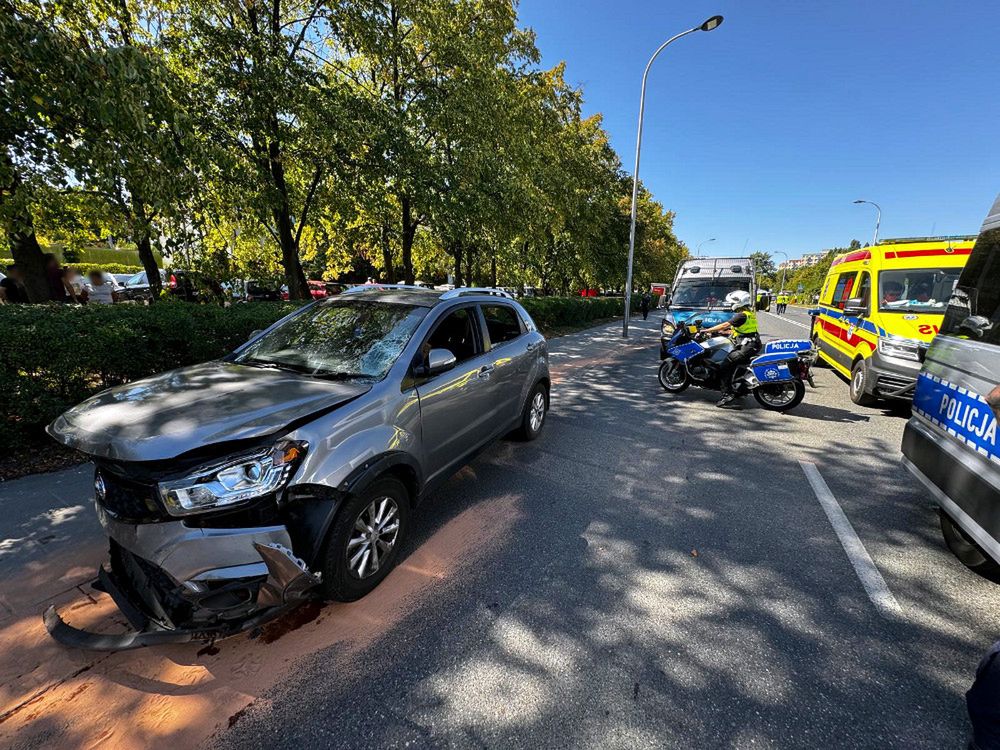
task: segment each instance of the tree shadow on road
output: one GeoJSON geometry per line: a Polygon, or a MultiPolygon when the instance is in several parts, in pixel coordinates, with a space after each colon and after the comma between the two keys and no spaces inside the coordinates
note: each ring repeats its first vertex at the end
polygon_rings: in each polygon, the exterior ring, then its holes
{"type": "MultiPolygon", "coordinates": [[[[433,497],[415,525],[432,529],[450,515],[451,504],[516,495],[521,518],[485,554],[425,597],[413,613],[361,653],[344,658],[332,649],[302,661],[291,684],[275,691],[216,742],[234,748],[265,741],[271,747],[295,747],[318,732],[371,746],[473,746],[960,747],[967,731],[961,694],[991,633],[977,632],[948,603],[952,575],[971,592],[996,603],[998,594],[952,561],[929,528],[928,508],[879,438],[858,440],[837,453],[783,442],[791,421],[778,422],[771,431],[740,431],[747,414],[715,411],[692,393],[651,404],[647,367],[598,366],[561,385],[546,433],[533,445],[500,444],[472,464],[473,473],[433,497]],[[884,620],[869,601],[796,461],[816,461],[838,496],[845,477],[855,477],[861,455],[877,468],[865,495],[844,504],[905,612],[902,620],[884,620]],[[900,562],[917,546],[930,549],[931,565],[900,562]]],[[[833,418],[818,406],[810,420],[833,418]]]]}

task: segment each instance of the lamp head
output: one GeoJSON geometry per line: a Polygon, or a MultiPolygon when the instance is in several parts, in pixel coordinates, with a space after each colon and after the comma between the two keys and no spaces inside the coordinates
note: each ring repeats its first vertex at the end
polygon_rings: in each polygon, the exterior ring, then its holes
{"type": "Polygon", "coordinates": [[[719,15],[715,15],[704,21],[699,28],[703,31],[711,31],[717,28],[723,21],[723,16],[719,15]]]}

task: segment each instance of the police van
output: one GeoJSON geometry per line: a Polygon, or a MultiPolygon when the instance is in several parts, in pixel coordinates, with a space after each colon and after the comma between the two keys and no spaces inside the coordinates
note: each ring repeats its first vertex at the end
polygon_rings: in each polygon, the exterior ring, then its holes
{"type": "Polygon", "coordinates": [[[835,258],[822,287],[818,307],[809,311],[813,316],[811,337],[822,360],[850,380],[850,398],[859,405],[871,406],[881,399],[908,399],[912,397],[926,349],[939,330],[947,303],[972,250],[976,237],[939,237],[886,240],[874,246],[849,252],[835,258]]]}
{"type": "Polygon", "coordinates": [[[674,282],[665,299],[666,311],[661,326],[660,360],[666,357],[667,343],[678,326],[688,321],[700,320],[703,327],[708,327],[729,320],[733,314],[725,299],[728,294],[735,291],[744,291],[755,297],[755,275],[752,259],[748,257],[692,258],[682,263],[677,271],[674,282]]]}
{"type": "Polygon", "coordinates": [[[940,334],[929,348],[915,390],[912,416],[905,429],[902,447],[906,467],[923,484],[940,505],[942,533],[949,548],[965,565],[996,578],[1000,572],[1000,449],[997,436],[1000,413],[1000,200],[998,196],[975,244],[973,252],[948,303],[940,334]]]}

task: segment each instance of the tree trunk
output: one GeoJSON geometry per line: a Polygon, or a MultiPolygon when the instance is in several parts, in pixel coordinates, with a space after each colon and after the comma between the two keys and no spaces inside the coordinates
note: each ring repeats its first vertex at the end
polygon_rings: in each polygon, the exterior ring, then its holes
{"type": "Polygon", "coordinates": [[[150,288],[150,301],[154,302],[159,299],[162,288],[160,272],[153,253],[149,228],[146,226],[136,232],[135,240],[140,261],[147,276],[150,288]]]}
{"type": "Polygon", "coordinates": [[[497,265],[497,256],[495,250],[491,255],[491,285],[494,289],[498,286],[497,265]]]}
{"type": "Polygon", "coordinates": [[[412,206],[408,196],[404,195],[400,197],[401,210],[402,265],[405,284],[414,284],[414,275],[412,263],[412,248],[417,227],[419,222],[414,221],[412,217],[412,206]]]}
{"type": "Polygon", "coordinates": [[[15,205],[4,207],[13,214],[7,217],[6,232],[13,260],[21,269],[24,279],[24,285],[29,301],[33,303],[43,303],[49,301],[49,291],[45,268],[44,254],[35,235],[32,216],[24,196],[21,180],[9,158],[6,148],[0,150],[3,160],[3,172],[9,173],[10,179],[9,193],[4,194],[0,193],[0,201],[5,203],[9,201],[15,205]]]}
{"type": "Polygon", "coordinates": [[[133,195],[131,199],[132,210],[133,238],[136,244],[141,265],[146,274],[150,291],[150,302],[156,302],[160,297],[162,286],[159,268],[156,263],[152,248],[150,229],[141,197],[133,195]]]}
{"type": "Polygon", "coordinates": [[[268,159],[272,179],[280,197],[280,202],[272,210],[277,230],[278,239],[281,249],[285,281],[289,291],[289,300],[310,300],[310,294],[299,256],[297,239],[294,232],[289,206],[288,193],[283,164],[280,144],[272,139],[268,148],[268,159]]]}
{"type": "Polygon", "coordinates": [[[41,249],[34,231],[30,227],[31,217],[18,217],[23,228],[26,219],[29,228],[9,232],[8,237],[14,261],[23,273],[23,281],[29,301],[33,303],[43,303],[49,301],[49,289],[45,269],[44,254],[41,249]]]}
{"type": "Polygon", "coordinates": [[[474,249],[471,245],[466,251],[466,281],[468,286],[474,286],[474,275],[473,271],[474,253],[474,249]]]}
{"type": "Polygon", "coordinates": [[[451,253],[454,259],[454,278],[453,282],[456,287],[462,286],[462,260],[463,256],[462,245],[460,242],[455,242],[451,249],[451,253]]]}
{"type": "Polygon", "coordinates": [[[392,254],[392,249],[389,237],[389,228],[383,224],[381,236],[381,247],[383,262],[383,273],[384,277],[383,282],[392,284],[396,282],[392,254]]]}

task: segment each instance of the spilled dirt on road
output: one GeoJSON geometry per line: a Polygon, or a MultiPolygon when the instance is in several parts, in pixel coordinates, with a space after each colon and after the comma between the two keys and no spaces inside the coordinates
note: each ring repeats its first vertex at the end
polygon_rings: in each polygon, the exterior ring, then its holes
{"type": "MultiPolygon", "coordinates": [[[[345,655],[362,649],[387,633],[457,571],[502,541],[520,517],[517,496],[490,497],[449,519],[407,556],[376,590],[362,600],[348,604],[310,602],[260,630],[218,642],[175,645],[108,654],[78,651],[55,644],[46,632],[39,614],[51,603],[74,625],[104,632],[119,631],[128,627],[108,597],[91,591],[79,574],[83,570],[93,571],[103,558],[103,549],[93,549],[47,565],[47,570],[35,572],[64,586],[47,597],[53,587],[3,592],[10,613],[0,619],[0,653],[5,654],[0,670],[0,746],[16,748],[54,747],[77,748],[195,747],[216,731],[235,724],[254,700],[288,673],[302,656],[337,644],[345,655]],[[78,575],[65,577],[70,568],[78,575]]],[[[475,474],[468,466],[457,478],[461,483],[475,474]]]]}

